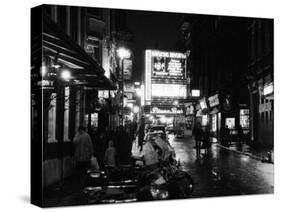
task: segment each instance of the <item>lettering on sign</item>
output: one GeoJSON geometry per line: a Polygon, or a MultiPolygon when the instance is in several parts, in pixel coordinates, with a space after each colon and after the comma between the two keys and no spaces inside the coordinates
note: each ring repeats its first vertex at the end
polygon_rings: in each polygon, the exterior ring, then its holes
{"type": "Polygon", "coordinates": [[[219,101],[218,94],[215,95],[208,98],[210,107],[213,107],[219,105],[219,101]]]}
{"type": "Polygon", "coordinates": [[[161,109],[157,107],[153,107],[151,110],[151,113],[154,114],[181,114],[184,112],[182,111],[184,110],[175,108],[167,109],[161,109]]]}

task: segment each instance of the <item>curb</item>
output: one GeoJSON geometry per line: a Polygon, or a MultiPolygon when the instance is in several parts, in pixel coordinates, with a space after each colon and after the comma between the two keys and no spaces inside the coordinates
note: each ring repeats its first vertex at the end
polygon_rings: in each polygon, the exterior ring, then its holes
{"type": "Polygon", "coordinates": [[[228,147],[226,147],[220,144],[214,144],[222,148],[226,149],[230,151],[237,152],[235,153],[246,155],[252,158],[257,160],[262,161],[263,158],[261,157],[256,156],[250,153],[240,151],[232,149],[228,147]]]}

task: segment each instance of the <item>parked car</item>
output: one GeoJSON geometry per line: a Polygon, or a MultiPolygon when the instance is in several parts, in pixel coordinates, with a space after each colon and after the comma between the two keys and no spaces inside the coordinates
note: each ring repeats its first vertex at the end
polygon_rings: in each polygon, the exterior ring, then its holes
{"type": "Polygon", "coordinates": [[[156,125],[152,126],[149,128],[149,132],[155,132],[158,131],[156,132],[160,131],[164,133],[166,133],[165,126],[161,125],[156,125]]]}

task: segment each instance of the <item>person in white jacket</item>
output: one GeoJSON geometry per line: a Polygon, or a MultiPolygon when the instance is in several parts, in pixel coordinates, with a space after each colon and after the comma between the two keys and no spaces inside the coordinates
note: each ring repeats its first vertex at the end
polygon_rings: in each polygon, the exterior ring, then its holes
{"type": "Polygon", "coordinates": [[[75,149],[74,152],[74,156],[76,163],[77,166],[82,168],[86,168],[90,166],[91,157],[92,157],[94,152],[93,147],[92,141],[89,135],[85,130],[85,127],[81,126],[79,126],[78,131],[75,136],[73,140],[74,145],[75,149]]]}

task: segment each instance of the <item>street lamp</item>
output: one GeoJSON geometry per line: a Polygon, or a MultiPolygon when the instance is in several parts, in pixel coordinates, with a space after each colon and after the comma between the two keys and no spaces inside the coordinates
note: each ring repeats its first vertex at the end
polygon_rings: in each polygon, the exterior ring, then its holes
{"type": "Polygon", "coordinates": [[[119,47],[121,48],[117,49],[117,53],[119,58],[122,60],[128,58],[130,58],[131,54],[129,50],[123,47],[119,47]]]}
{"type": "Polygon", "coordinates": [[[133,111],[135,114],[139,113],[139,108],[140,110],[139,106],[135,106],[133,107],[133,111]]]}
{"type": "Polygon", "coordinates": [[[122,78],[122,126],[124,123],[123,124],[124,117],[124,59],[130,58],[131,57],[131,53],[130,50],[127,49],[123,47],[121,47],[117,49],[117,54],[121,61],[122,78]]]}
{"type": "Polygon", "coordinates": [[[62,70],[61,74],[61,78],[67,81],[68,80],[70,80],[71,76],[71,74],[69,70],[65,69],[63,70],[62,70]]]}

